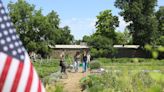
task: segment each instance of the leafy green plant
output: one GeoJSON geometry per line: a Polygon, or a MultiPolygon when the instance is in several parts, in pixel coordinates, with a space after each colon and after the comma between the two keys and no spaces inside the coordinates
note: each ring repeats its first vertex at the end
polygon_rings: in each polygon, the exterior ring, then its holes
{"type": "Polygon", "coordinates": [[[153,59],[154,58],[158,58],[160,52],[164,52],[164,47],[163,46],[155,47],[152,46],[148,44],[146,44],[145,47],[145,49],[151,52],[152,54],[153,59]]]}
{"type": "Polygon", "coordinates": [[[63,92],[63,89],[64,87],[62,83],[57,82],[56,84],[47,84],[46,87],[46,91],[49,92],[63,92]]]}
{"type": "Polygon", "coordinates": [[[56,87],[56,88],[54,92],[63,92],[64,91],[63,88],[64,90],[64,85],[60,83],[57,83],[55,87],[56,87]]]}
{"type": "Polygon", "coordinates": [[[59,69],[59,61],[57,60],[51,60],[47,62],[46,58],[45,60],[40,61],[40,60],[36,62],[32,62],[35,68],[38,73],[40,78],[42,78],[51,74],[52,73],[57,72],[59,69]]]}
{"type": "Polygon", "coordinates": [[[100,62],[96,61],[94,61],[90,63],[90,69],[99,69],[101,65],[100,66],[100,62]]]}
{"type": "Polygon", "coordinates": [[[162,92],[163,89],[164,91],[164,88],[162,88],[164,84],[163,84],[164,82],[162,81],[158,81],[163,79],[163,75],[158,73],[157,72],[154,76],[154,72],[152,75],[152,72],[145,72],[137,70],[135,71],[128,70],[125,68],[120,71],[112,70],[108,72],[101,75],[92,75],[87,77],[81,81],[81,84],[86,88],[88,92],[162,92]],[[154,91],[149,91],[152,89],[154,91]]]}

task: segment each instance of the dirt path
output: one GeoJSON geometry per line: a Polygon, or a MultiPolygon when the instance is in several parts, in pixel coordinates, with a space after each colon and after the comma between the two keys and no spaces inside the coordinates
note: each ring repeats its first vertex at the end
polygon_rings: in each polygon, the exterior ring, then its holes
{"type": "Polygon", "coordinates": [[[68,72],[67,75],[68,73],[68,78],[66,79],[61,79],[61,80],[64,84],[64,92],[81,92],[80,83],[81,82],[79,82],[81,78],[86,77],[84,76],[88,75],[88,72],[84,74],[83,72],[82,74],[82,70],[80,67],[79,72],[74,73],[72,72],[68,72]]]}

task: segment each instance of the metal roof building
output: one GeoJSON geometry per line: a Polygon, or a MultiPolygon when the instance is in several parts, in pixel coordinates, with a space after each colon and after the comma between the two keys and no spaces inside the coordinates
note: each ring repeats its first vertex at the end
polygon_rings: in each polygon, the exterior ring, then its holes
{"type": "Polygon", "coordinates": [[[138,49],[139,47],[139,45],[115,45],[112,47],[117,48],[127,48],[138,49]]]}
{"type": "Polygon", "coordinates": [[[89,47],[86,45],[57,45],[53,46],[49,45],[50,48],[53,49],[52,54],[51,52],[51,57],[55,58],[59,58],[62,51],[64,51],[66,55],[71,56],[69,57],[73,57],[78,50],[79,52],[83,51],[83,49],[89,50],[89,47]]]}
{"type": "Polygon", "coordinates": [[[50,48],[55,49],[89,49],[89,47],[85,45],[56,45],[54,46],[49,46],[50,48]]]}

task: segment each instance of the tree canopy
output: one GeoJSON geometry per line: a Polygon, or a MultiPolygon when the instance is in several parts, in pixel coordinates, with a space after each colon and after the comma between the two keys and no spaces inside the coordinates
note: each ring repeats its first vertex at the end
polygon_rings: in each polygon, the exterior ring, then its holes
{"type": "Polygon", "coordinates": [[[164,47],[164,6],[161,6],[157,12],[156,11],[156,16],[159,24],[158,27],[158,43],[159,45],[163,45],[164,47]]]}
{"type": "Polygon", "coordinates": [[[119,23],[118,18],[117,16],[113,16],[111,12],[111,10],[105,10],[101,12],[100,12],[98,16],[97,15],[96,27],[96,31],[95,35],[99,35],[104,36],[112,40],[116,40],[115,28],[118,27],[119,23]]]}
{"type": "Polygon", "coordinates": [[[125,44],[124,45],[128,44],[132,44],[132,36],[130,34],[128,29],[127,28],[123,31],[125,32],[116,32],[116,40],[115,44],[123,44],[121,45],[125,44]]]}
{"type": "Polygon", "coordinates": [[[47,56],[49,54],[50,50],[48,46],[48,45],[61,44],[69,44],[71,43],[73,39],[73,35],[71,35],[70,30],[68,26],[66,26],[62,28],[58,25],[60,25],[60,19],[58,14],[54,11],[52,11],[45,16],[42,13],[42,9],[36,10],[34,5],[29,4],[29,3],[24,0],[19,0],[15,3],[11,2],[8,4],[9,14],[16,28],[17,32],[19,35],[24,45],[28,51],[29,52],[33,51],[37,53],[39,53],[43,56],[47,56]]]}
{"type": "Polygon", "coordinates": [[[96,26],[95,24],[96,28],[96,32],[90,36],[85,36],[83,37],[83,41],[88,43],[88,44],[91,48],[91,53],[93,57],[107,57],[113,53],[114,52],[113,45],[116,41],[116,34],[115,29],[118,25],[119,24],[118,17],[112,15],[111,10],[105,10],[101,12],[100,12],[98,16],[97,17],[96,26]]]}
{"type": "Polygon", "coordinates": [[[155,45],[156,43],[157,38],[158,22],[155,15],[155,7],[157,3],[157,0],[116,0],[115,2],[115,6],[123,11],[120,12],[121,17],[122,16],[123,16],[125,21],[130,23],[128,27],[133,37],[133,44],[139,44],[140,46],[144,46],[146,44],[150,44],[155,45]]]}

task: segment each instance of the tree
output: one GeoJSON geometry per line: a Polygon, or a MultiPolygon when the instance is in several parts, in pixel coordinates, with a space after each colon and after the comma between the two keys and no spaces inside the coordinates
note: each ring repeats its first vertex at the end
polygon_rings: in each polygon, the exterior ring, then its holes
{"type": "Polygon", "coordinates": [[[83,38],[83,42],[88,42],[86,43],[90,46],[91,50],[91,55],[94,57],[107,57],[113,54],[115,50],[113,48],[113,44],[117,43],[116,42],[116,36],[115,29],[119,24],[118,18],[117,16],[113,16],[111,12],[111,10],[107,10],[100,12],[100,13],[97,17],[96,26],[95,24],[96,28],[96,32],[90,36],[84,36],[83,38]]]}
{"type": "Polygon", "coordinates": [[[60,29],[59,27],[60,21],[59,15],[54,11],[52,11],[45,17],[47,17],[47,21],[49,22],[50,27],[48,28],[50,28],[49,32],[45,33],[47,34],[46,38],[47,36],[47,40],[49,40],[49,42],[51,45],[55,45],[58,41],[57,37],[58,38],[59,37],[58,33],[60,29]]]}
{"type": "Polygon", "coordinates": [[[160,35],[164,35],[164,6],[161,6],[157,12],[156,11],[156,16],[158,20],[159,24],[158,28],[159,28],[160,35]]]}
{"type": "MultiPolygon", "coordinates": [[[[46,43],[47,45],[46,39],[47,35],[45,34],[49,31],[50,26],[45,16],[42,15],[42,10],[35,10],[35,9],[34,5],[30,5],[30,4],[23,0],[19,0],[15,3],[10,2],[8,6],[9,11],[9,15],[10,15],[13,22],[17,30],[18,35],[19,33],[20,38],[22,41],[24,45],[28,51],[29,52],[33,51],[36,52],[41,51],[39,50],[44,50],[43,45],[41,48],[39,44],[41,42],[45,44],[46,43]]],[[[49,51],[45,52],[43,53],[49,53],[47,52],[49,51]]]]}
{"type": "Polygon", "coordinates": [[[116,40],[115,28],[119,25],[118,17],[117,16],[113,16],[111,12],[111,10],[107,10],[100,12],[100,13],[97,17],[96,27],[96,31],[95,35],[99,35],[104,36],[112,40],[112,41],[116,40]]]}
{"type": "Polygon", "coordinates": [[[20,38],[22,41],[25,47],[28,51],[29,52],[33,51],[40,54],[44,57],[45,57],[49,54],[50,54],[51,49],[47,47],[49,46],[47,45],[61,44],[71,44],[69,43],[73,40],[73,36],[70,34],[70,30],[68,26],[66,26],[62,28],[59,27],[60,21],[58,14],[54,11],[52,11],[46,16],[43,15],[41,9],[37,10],[36,11],[34,5],[31,5],[24,0],[19,0],[15,3],[10,2],[8,5],[9,13],[9,14],[17,30],[17,32],[20,36],[20,38]]]}
{"type": "Polygon", "coordinates": [[[124,29],[126,30],[123,32],[116,32],[116,44],[132,44],[132,37],[129,33],[128,29],[124,29]]]}
{"type": "Polygon", "coordinates": [[[84,37],[83,35],[83,40],[81,41],[85,42],[89,42],[91,40],[91,36],[89,36],[85,35],[84,37]]]}
{"type": "Polygon", "coordinates": [[[113,43],[112,40],[111,40],[108,38],[104,36],[98,35],[93,35],[89,41],[88,39],[88,44],[91,48],[91,55],[94,57],[107,57],[111,55],[114,51],[113,47],[113,43]]]}
{"type": "Polygon", "coordinates": [[[160,45],[164,46],[164,36],[160,36],[158,40],[158,45],[160,45]]]}
{"type": "Polygon", "coordinates": [[[15,3],[10,2],[8,5],[9,13],[9,14],[12,20],[12,21],[15,25],[17,32],[20,36],[20,38],[25,46],[26,46],[26,44],[30,41],[30,37],[25,34],[30,33],[28,32],[32,30],[30,29],[29,25],[29,22],[32,16],[32,14],[34,10],[34,5],[31,5],[26,2],[27,1],[21,0],[19,0],[15,3]]]}
{"type": "Polygon", "coordinates": [[[49,38],[49,40],[52,45],[57,44],[70,44],[73,40],[73,35],[71,35],[70,31],[71,33],[71,31],[69,27],[67,26],[65,26],[62,28],[59,27],[60,21],[59,16],[55,11],[51,11],[47,16],[48,21],[50,24],[50,28],[51,28],[49,32],[50,33],[46,33],[50,36],[48,36],[49,38]]]}
{"type": "Polygon", "coordinates": [[[47,18],[49,22],[50,23],[52,28],[54,29],[58,28],[56,29],[59,29],[60,19],[59,20],[59,15],[57,13],[57,11],[56,13],[53,9],[47,16],[47,18]]]}
{"type": "Polygon", "coordinates": [[[124,19],[126,22],[130,22],[130,25],[128,27],[129,30],[132,35],[133,39],[133,44],[139,44],[140,46],[144,46],[146,44],[150,44],[154,45],[156,44],[157,36],[157,27],[158,23],[156,17],[154,13],[155,12],[155,8],[157,1],[158,0],[116,0],[115,2],[115,6],[123,11],[120,12],[120,15],[124,17],[124,19]]]}
{"type": "Polygon", "coordinates": [[[159,37],[158,42],[159,40],[158,44],[160,45],[163,45],[164,47],[164,6],[161,6],[157,12],[156,11],[156,16],[158,20],[159,25],[158,26],[158,39],[159,37]]]}
{"type": "Polygon", "coordinates": [[[57,31],[56,30],[56,35],[59,35],[57,37],[59,38],[55,38],[58,40],[56,40],[56,44],[71,44],[73,41],[74,37],[71,35],[70,30],[68,26],[66,26],[62,28],[57,31]]]}

